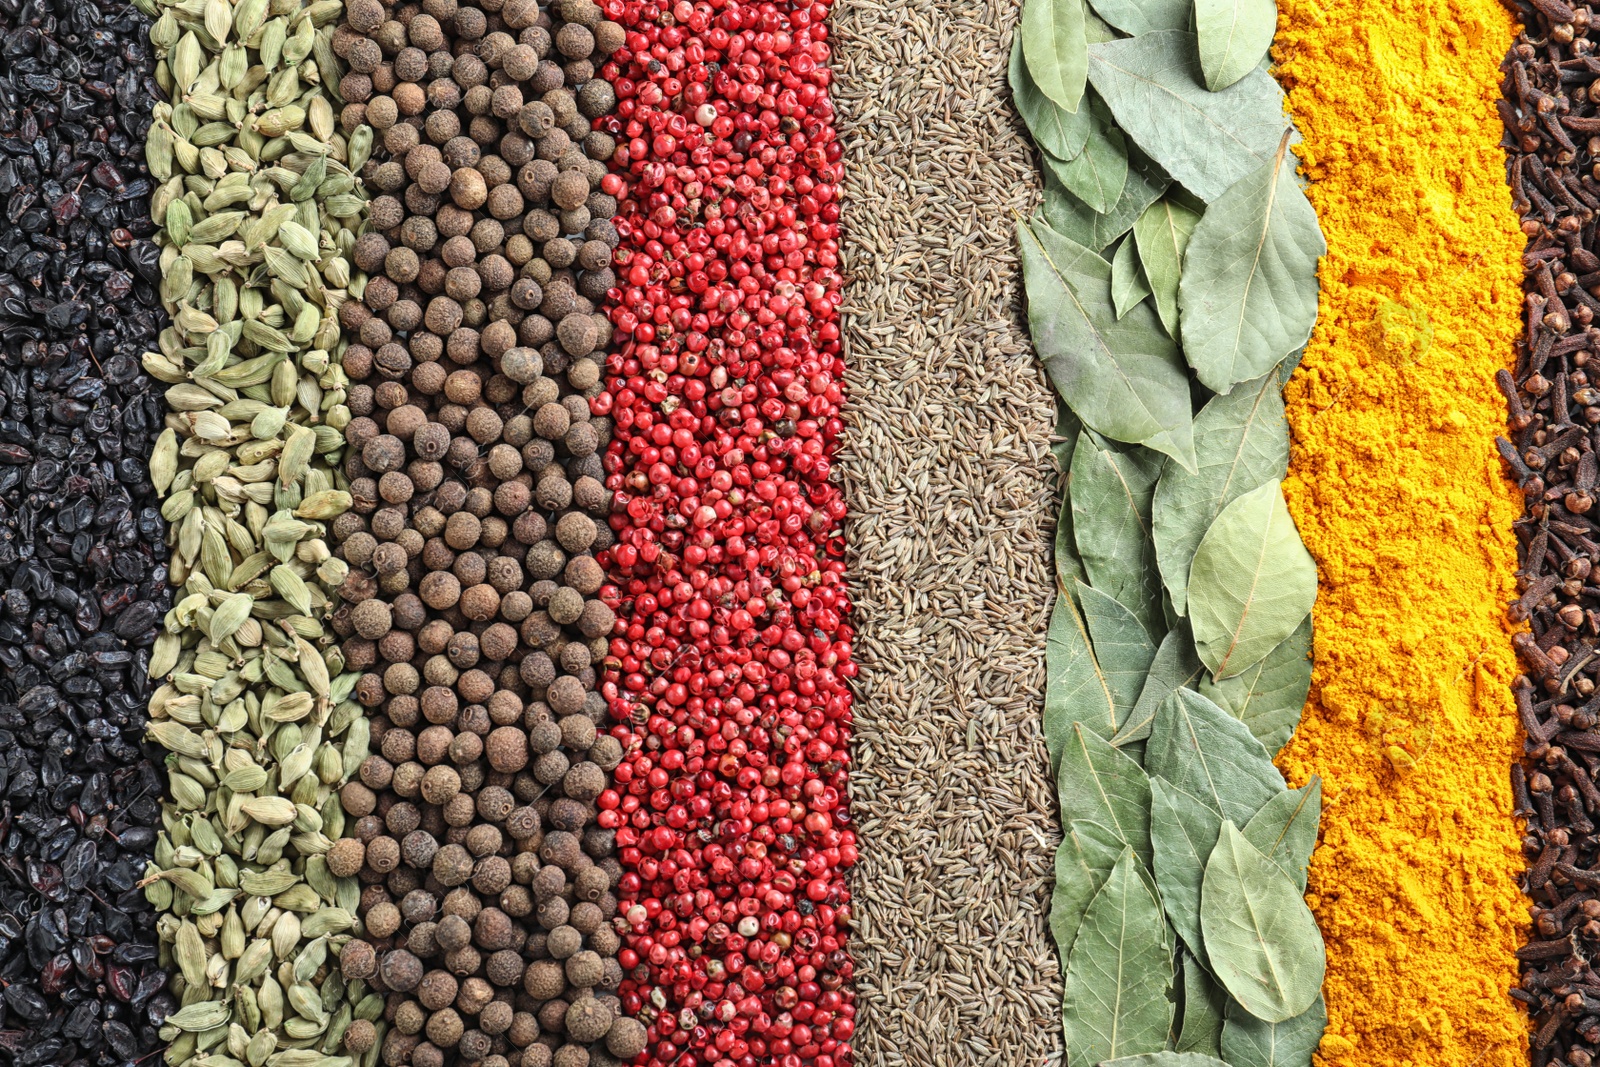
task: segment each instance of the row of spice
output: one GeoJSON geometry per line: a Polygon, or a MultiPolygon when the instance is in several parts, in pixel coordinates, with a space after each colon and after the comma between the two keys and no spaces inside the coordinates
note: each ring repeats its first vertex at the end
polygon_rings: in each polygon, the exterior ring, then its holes
{"type": "Polygon", "coordinates": [[[1600,537],[1590,516],[1596,479],[1600,404],[1590,381],[1600,264],[1594,240],[1600,188],[1591,172],[1600,128],[1586,57],[1592,45],[1589,11],[1556,4],[1515,4],[1523,28],[1504,61],[1499,111],[1504,124],[1508,183],[1528,244],[1524,255],[1526,330],[1518,345],[1514,373],[1502,370],[1497,378],[1508,404],[1509,432],[1496,443],[1525,499],[1525,515],[1516,523],[1519,597],[1509,605],[1509,621],[1528,628],[1512,638],[1524,671],[1512,686],[1524,733],[1524,754],[1511,767],[1515,814],[1523,826],[1522,850],[1529,866],[1521,886],[1531,901],[1529,941],[1517,952],[1522,978],[1510,995],[1525,1004],[1533,1023],[1529,1055],[1534,1066],[1587,1067],[1600,1057],[1600,981],[1588,965],[1592,946],[1600,935],[1595,817],[1600,815],[1600,742],[1592,732],[1600,715],[1594,646],[1600,622],[1590,570],[1600,559],[1600,537]]]}
{"type": "Polygon", "coordinates": [[[616,337],[597,411],[614,417],[617,432],[605,458],[618,541],[606,560],[621,621],[610,646],[618,672],[603,684],[630,750],[601,814],[616,821],[628,921],[622,1005],[650,1025],[644,1064],[719,1063],[833,1067],[852,1063],[856,1013],[847,945],[852,907],[846,877],[858,850],[848,802],[853,630],[845,581],[844,500],[830,476],[842,426],[844,364],[839,323],[841,158],[830,99],[828,2],[607,1],[607,11],[628,29],[626,45],[601,72],[617,86],[619,231],[616,337]]]}
{"type": "Polygon", "coordinates": [[[1303,896],[1322,805],[1319,782],[1289,791],[1270,758],[1293,734],[1308,688],[1316,571],[1281,497],[1289,445],[1281,390],[1315,321],[1321,231],[1295,176],[1281,92],[1262,62],[1275,30],[1274,6],[1216,1],[1129,5],[1106,0],[1026,0],[1010,63],[1012,96],[1044,162],[1044,206],[1018,229],[1033,344],[1063,401],[1056,452],[1066,480],[1055,549],[1059,594],[1049,627],[1044,732],[1057,782],[1063,828],[1050,919],[1066,976],[1063,1021],[1067,1062],[1309,1064],[1325,1027],[1323,941],[1303,896]]]}
{"type": "Polygon", "coordinates": [[[169,599],[164,528],[146,464],[163,415],[158,386],[139,371],[138,353],[155,344],[162,323],[155,288],[160,279],[147,206],[152,187],[142,159],[150,102],[149,20],[120,0],[68,4],[0,3],[0,869],[0,1063],[108,1067],[144,1057],[159,1048],[158,1023],[174,1007],[158,957],[152,910],[137,885],[153,846],[165,781],[159,755],[141,743],[151,688],[145,670],[169,599]]]}

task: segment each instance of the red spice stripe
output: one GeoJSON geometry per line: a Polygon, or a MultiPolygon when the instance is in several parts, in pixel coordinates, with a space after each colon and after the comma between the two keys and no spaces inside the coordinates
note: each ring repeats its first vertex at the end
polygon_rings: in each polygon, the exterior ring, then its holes
{"type": "Polygon", "coordinates": [[[613,582],[600,593],[619,613],[603,688],[629,755],[600,801],[602,825],[615,828],[625,874],[619,888],[631,930],[622,953],[624,1008],[649,1024],[650,1044],[638,1064],[849,1065],[855,1010],[846,940],[851,908],[845,873],[857,858],[847,794],[852,629],[844,580],[843,498],[827,480],[840,431],[843,365],[838,324],[838,194],[842,170],[828,93],[827,4],[606,0],[605,13],[630,31],[626,45],[599,72],[616,87],[619,105],[609,127],[623,145],[603,190],[621,201],[607,389],[592,409],[615,418],[616,434],[605,458],[618,544],[598,557],[613,582]]]}

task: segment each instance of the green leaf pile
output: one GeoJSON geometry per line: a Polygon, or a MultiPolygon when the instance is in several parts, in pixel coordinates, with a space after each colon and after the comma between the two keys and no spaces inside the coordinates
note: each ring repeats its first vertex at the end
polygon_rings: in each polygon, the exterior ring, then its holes
{"type": "Polygon", "coordinates": [[[1290,791],[1271,760],[1297,726],[1310,681],[1316,569],[1282,500],[1290,446],[1281,392],[1317,317],[1317,262],[1327,248],[1288,151],[1297,137],[1265,60],[1277,22],[1274,0],[1025,0],[1008,74],[1017,110],[1040,150],[1044,204],[1017,228],[1033,343],[1062,401],[1053,449],[1067,484],[1055,541],[1058,596],[1048,629],[1044,728],[1064,826],[1049,917],[1063,965],[1066,1067],[1308,1067],[1327,1020],[1320,993],[1326,953],[1303,893],[1323,807],[1319,780],[1290,791]]]}

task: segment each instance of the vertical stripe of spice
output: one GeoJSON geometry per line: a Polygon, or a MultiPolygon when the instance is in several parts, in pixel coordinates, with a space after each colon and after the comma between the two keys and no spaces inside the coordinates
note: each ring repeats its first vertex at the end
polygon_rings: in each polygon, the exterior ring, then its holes
{"type": "Polygon", "coordinates": [[[426,0],[421,4],[352,0],[333,46],[352,66],[341,84],[346,129],[370,122],[381,141],[362,175],[375,200],[352,259],[371,279],[340,316],[354,336],[342,362],[352,381],[344,463],[354,503],[332,530],[351,572],[334,623],[349,668],[363,672],[354,694],[371,715],[374,749],[343,793],[356,835],[328,857],[337,872],[359,878],[365,941],[345,949],[342,970],[386,994],[387,1035],[360,1034],[368,1054],[411,1067],[615,1067],[644,1048],[644,1027],[620,1012],[614,829],[597,825],[597,802],[623,754],[596,686],[615,615],[597,595],[605,576],[594,554],[613,543],[600,452],[611,437],[610,420],[592,414],[610,322],[595,307],[613,283],[616,199],[598,189],[617,142],[595,125],[616,99],[594,68],[622,44],[623,31],[588,0],[426,0]]]}
{"type": "Polygon", "coordinates": [[[1524,757],[1512,767],[1512,784],[1528,870],[1521,883],[1532,902],[1529,942],[1517,952],[1522,978],[1511,994],[1526,1005],[1533,1024],[1531,1063],[1588,1067],[1600,1053],[1600,983],[1587,959],[1600,935],[1600,875],[1590,874],[1600,857],[1593,819],[1600,814],[1594,777],[1600,770],[1600,697],[1596,691],[1596,639],[1600,617],[1591,570],[1600,559],[1600,541],[1592,518],[1599,454],[1600,396],[1589,383],[1594,348],[1595,287],[1600,275],[1593,234],[1600,189],[1591,173],[1600,125],[1587,72],[1574,81],[1563,70],[1582,63],[1590,42],[1590,10],[1544,4],[1514,9],[1525,27],[1502,64],[1507,172],[1514,204],[1528,242],[1523,258],[1527,331],[1518,346],[1515,373],[1501,372],[1500,383],[1509,405],[1509,430],[1498,442],[1511,475],[1522,487],[1527,511],[1515,525],[1520,566],[1510,620],[1528,628],[1512,637],[1524,671],[1511,686],[1524,733],[1524,757]]]}
{"type": "Polygon", "coordinates": [[[611,128],[622,142],[604,188],[620,197],[618,285],[609,295],[616,336],[596,410],[614,417],[618,431],[604,458],[618,544],[600,555],[612,583],[601,592],[620,614],[603,687],[628,753],[601,805],[604,824],[616,827],[627,921],[623,1006],[650,1026],[644,1064],[842,1064],[850,1062],[855,1006],[846,944],[851,910],[844,874],[857,858],[847,791],[853,664],[842,530],[845,502],[828,477],[841,426],[843,363],[839,336],[838,207],[841,167],[828,92],[827,4],[607,0],[606,13],[628,28],[626,44],[601,70],[620,98],[611,128]]]}
{"type": "Polygon", "coordinates": [[[334,965],[356,921],[359,885],[331,873],[328,857],[348,822],[337,789],[367,754],[368,725],[327,624],[346,568],[331,557],[329,525],[350,507],[350,496],[339,464],[348,409],[338,310],[364,283],[348,262],[366,206],[350,167],[359,168],[371,142],[370,129],[335,131],[334,88],[341,74],[330,43],[342,3],[287,0],[157,0],[151,36],[159,61],[155,80],[168,98],[156,104],[145,153],[156,181],[150,216],[158,222],[162,297],[173,324],[143,358],[145,371],[166,385],[167,417],[149,464],[170,530],[174,600],[152,654],[149,737],[166,749],[170,784],[144,892],[161,913],[156,925],[178,1006],[162,1027],[167,1064],[329,1062],[355,1019],[375,1020],[383,1007],[361,982],[346,982],[334,965]]]}
{"type": "Polygon", "coordinates": [[[1328,1029],[1319,1049],[1323,1067],[1411,1063],[1511,1067],[1525,1063],[1523,1017],[1505,993],[1516,981],[1514,952],[1524,919],[1507,765],[1516,741],[1516,715],[1507,687],[1517,673],[1501,613],[1513,590],[1515,497],[1491,445],[1505,420],[1494,377],[1512,359],[1517,323],[1520,236],[1507,202],[1495,107],[1500,88],[1496,65],[1514,31],[1506,13],[1491,0],[1466,0],[1447,9],[1410,0],[1380,7],[1353,0],[1285,0],[1275,53],[1304,142],[1298,148],[1330,250],[1321,267],[1321,309],[1300,370],[1286,390],[1294,447],[1285,496],[1320,572],[1313,689],[1301,725],[1278,762],[1294,784],[1320,773],[1328,800],[1307,893],[1326,941],[1328,1029]]]}
{"type": "Polygon", "coordinates": [[[0,160],[0,590],[0,833],[7,875],[0,889],[0,1058],[19,1067],[52,1064],[110,1067],[158,1052],[157,1026],[168,1005],[150,906],[135,884],[154,847],[164,781],[155,750],[140,750],[151,686],[144,673],[168,598],[164,530],[144,460],[161,425],[160,389],[138,369],[138,352],[154,343],[165,318],[159,305],[143,143],[152,101],[149,19],[124,0],[101,0],[41,11],[39,5],[0,4],[0,135],[7,148],[0,160]]]}

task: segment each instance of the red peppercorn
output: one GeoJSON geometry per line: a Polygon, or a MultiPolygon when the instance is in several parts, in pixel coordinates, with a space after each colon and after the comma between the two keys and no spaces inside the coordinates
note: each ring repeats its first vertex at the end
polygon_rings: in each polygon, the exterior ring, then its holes
{"type": "Polygon", "coordinates": [[[622,954],[624,1009],[650,1012],[648,1063],[848,1064],[854,1012],[850,962],[841,950],[850,917],[844,873],[858,856],[847,803],[853,636],[839,529],[846,503],[828,482],[843,402],[837,193],[842,152],[832,125],[824,3],[604,0],[604,10],[628,30],[625,45],[599,71],[614,84],[619,107],[599,124],[623,144],[600,191],[618,198],[617,288],[607,295],[614,331],[604,390],[590,405],[617,427],[602,463],[615,498],[613,546],[599,556],[610,580],[599,596],[617,615],[603,687],[628,755],[599,803],[602,824],[614,827],[625,873],[618,886],[632,930],[622,954]]]}

